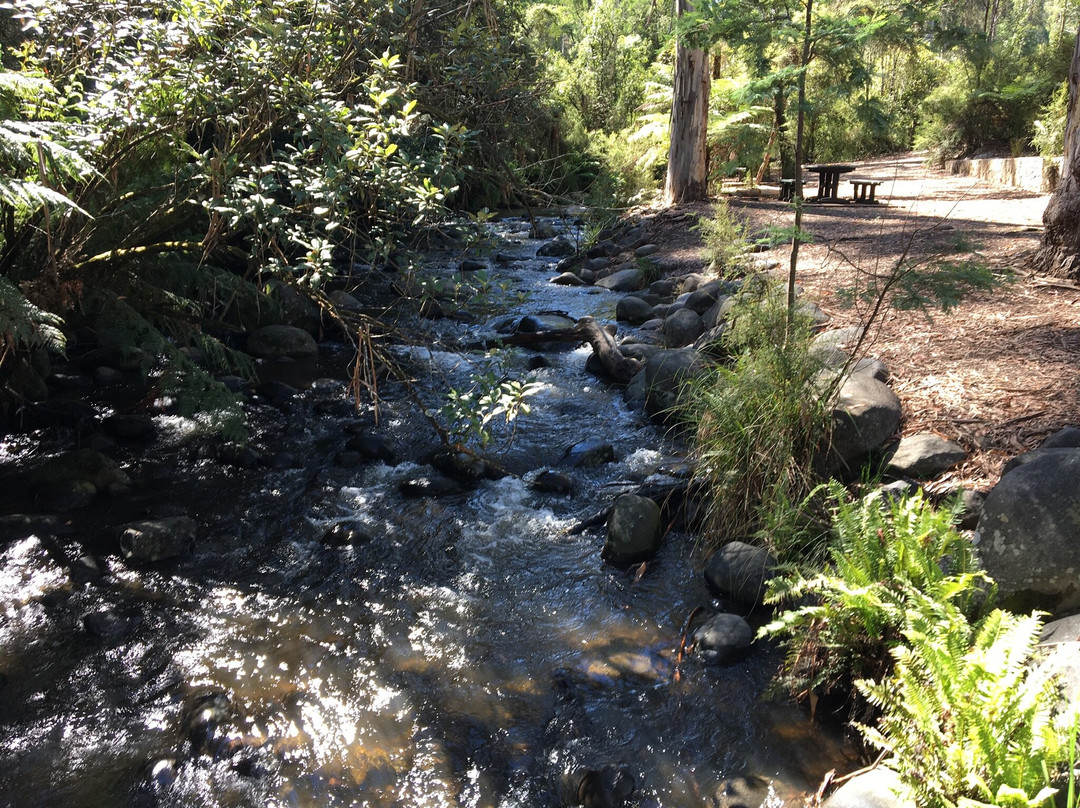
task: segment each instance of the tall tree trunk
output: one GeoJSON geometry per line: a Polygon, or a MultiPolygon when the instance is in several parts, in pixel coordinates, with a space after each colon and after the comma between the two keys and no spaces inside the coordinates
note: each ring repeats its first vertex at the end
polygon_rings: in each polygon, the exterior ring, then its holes
{"type": "Polygon", "coordinates": [[[798,262],[799,249],[803,235],[802,231],[803,197],[802,164],[804,157],[804,133],[806,90],[806,76],[811,55],[813,8],[813,0],[806,0],[804,30],[797,88],[797,118],[795,144],[795,171],[794,194],[795,219],[790,258],[787,287],[788,329],[789,335],[796,308],[796,277],[798,262]]]}
{"type": "MultiPolygon", "coordinates": [[[[672,110],[670,122],[670,141],[668,165],[664,193],[665,202],[669,204],[705,199],[707,195],[707,159],[706,148],[710,83],[709,56],[706,50],[688,48],[680,41],[676,46],[676,58],[672,110]]],[[[676,15],[692,10],[688,0],[675,0],[676,15]]]]}
{"type": "Polygon", "coordinates": [[[1039,270],[1053,276],[1080,280],[1080,96],[1080,31],[1078,31],[1068,76],[1069,94],[1064,141],[1064,155],[1059,182],[1043,215],[1044,231],[1041,248],[1035,260],[1036,266],[1039,270]]]}

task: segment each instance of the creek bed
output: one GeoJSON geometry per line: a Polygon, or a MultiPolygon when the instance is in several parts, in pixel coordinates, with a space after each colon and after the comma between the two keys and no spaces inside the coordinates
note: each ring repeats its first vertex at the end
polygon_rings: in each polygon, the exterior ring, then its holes
{"type": "MultiPolygon", "coordinates": [[[[499,461],[516,473],[447,498],[404,498],[398,486],[426,471],[419,459],[436,440],[417,411],[416,396],[433,406],[446,385],[465,389],[472,371],[490,361],[481,350],[461,355],[448,347],[475,340],[477,329],[447,320],[436,324],[425,347],[407,349],[419,394],[388,385],[377,423],[371,409],[350,410],[341,383],[322,380],[282,406],[256,409],[257,447],[295,459],[280,466],[225,464],[198,451],[192,422],[162,414],[154,447],[118,451],[133,490],[63,518],[58,530],[30,532],[0,544],[0,806],[558,806],[579,801],[578,785],[589,772],[598,777],[592,805],[713,807],[744,787],[770,807],[796,803],[831,767],[850,761],[850,749],[794,706],[761,698],[779,659],[765,647],[728,667],[710,667],[691,657],[674,670],[681,629],[692,609],[714,603],[702,579],[693,536],[673,531],[641,575],[601,561],[602,529],[571,531],[619,493],[645,482],[663,482],[678,451],[657,427],[623,405],[620,392],[583,371],[588,348],[551,352],[530,377],[540,387],[499,461]],[[194,517],[200,528],[190,555],[140,567],[118,555],[117,526],[129,520],[181,513],[194,517]],[[589,436],[612,444],[617,461],[571,472],[575,490],[567,496],[534,491],[528,483],[538,469],[557,465],[565,448],[589,436]],[[402,462],[337,463],[344,434],[359,429],[380,432],[396,446],[402,462]]],[[[615,295],[548,284],[553,260],[534,258],[538,242],[517,238],[515,262],[490,268],[494,284],[506,283],[511,315],[551,309],[609,318],[615,295]]],[[[0,445],[0,468],[9,472],[46,449],[20,436],[0,445]]],[[[513,352],[499,370],[525,378],[529,352],[513,352]]],[[[348,365],[348,356],[324,350],[324,365],[308,377],[348,365]]],[[[295,382],[305,370],[291,365],[276,370],[295,382]]]]}

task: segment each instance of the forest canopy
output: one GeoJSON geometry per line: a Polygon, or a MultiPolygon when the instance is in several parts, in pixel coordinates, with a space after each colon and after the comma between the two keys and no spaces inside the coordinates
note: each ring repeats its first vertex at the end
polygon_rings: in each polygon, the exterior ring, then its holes
{"type": "MultiPolygon", "coordinates": [[[[682,17],[655,1],[416,0],[400,5],[351,0],[153,0],[149,2],[18,0],[3,7],[0,120],[0,376],[11,373],[17,356],[45,348],[58,352],[80,327],[100,338],[105,322],[116,340],[169,358],[173,378],[204,396],[214,391],[213,374],[242,361],[229,350],[228,334],[249,327],[275,304],[267,290],[280,283],[318,299],[334,276],[355,263],[393,266],[418,238],[459,211],[574,201],[609,210],[651,197],[664,180],[676,41],[704,49],[712,66],[707,131],[709,179],[793,172],[796,86],[805,77],[804,159],[828,162],[919,147],[934,160],[983,152],[1059,154],[1066,103],[1064,80],[1080,10],[1075,0],[1002,0],[815,4],[812,39],[802,43],[807,6],[790,0],[702,0],[682,17]],[[193,346],[209,361],[194,365],[181,350],[193,346]]],[[[19,405],[17,395],[4,398],[5,410],[19,405]]]]}

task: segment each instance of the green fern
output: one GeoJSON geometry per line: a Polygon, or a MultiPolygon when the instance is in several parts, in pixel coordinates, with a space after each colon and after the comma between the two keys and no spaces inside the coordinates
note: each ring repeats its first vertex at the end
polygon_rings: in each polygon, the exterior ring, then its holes
{"type": "Polygon", "coordinates": [[[890,501],[879,491],[853,501],[841,485],[833,481],[828,488],[833,507],[833,531],[827,568],[810,577],[793,568],[771,582],[767,602],[799,604],[760,629],[761,636],[781,637],[787,653],[780,681],[796,694],[844,692],[850,690],[854,679],[878,679],[886,675],[890,666],[889,651],[900,643],[912,597],[926,597],[965,614],[972,612],[993,596],[989,579],[975,566],[969,541],[954,529],[955,511],[935,509],[920,495],[890,501]]]}
{"type": "Polygon", "coordinates": [[[1056,682],[1033,674],[1030,664],[1041,627],[1040,615],[1019,616],[996,609],[975,625],[956,608],[919,593],[911,593],[903,644],[893,649],[894,666],[892,675],[877,682],[859,681],[859,691],[883,713],[875,727],[861,726],[865,739],[891,755],[890,763],[913,788],[920,804],[933,808],[959,806],[1052,806],[1052,774],[1068,763],[1071,737],[1055,728],[1056,682]]]}
{"type": "Polygon", "coordinates": [[[0,362],[11,351],[23,348],[43,347],[57,353],[63,353],[66,345],[64,335],[60,328],[64,321],[59,316],[41,309],[30,302],[15,285],[0,275],[0,362]]]}

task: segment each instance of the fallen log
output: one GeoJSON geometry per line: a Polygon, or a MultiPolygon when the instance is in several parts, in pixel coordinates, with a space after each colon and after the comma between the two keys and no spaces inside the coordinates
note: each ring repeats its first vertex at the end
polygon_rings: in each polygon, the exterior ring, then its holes
{"type": "Polygon", "coordinates": [[[499,339],[498,344],[524,347],[536,347],[553,343],[588,343],[592,348],[605,372],[616,382],[626,385],[641,369],[643,364],[640,360],[625,356],[621,352],[613,336],[591,317],[581,317],[573,328],[534,332],[516,331],[499,339]]]}

